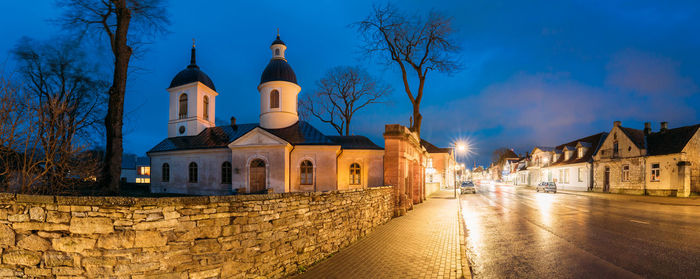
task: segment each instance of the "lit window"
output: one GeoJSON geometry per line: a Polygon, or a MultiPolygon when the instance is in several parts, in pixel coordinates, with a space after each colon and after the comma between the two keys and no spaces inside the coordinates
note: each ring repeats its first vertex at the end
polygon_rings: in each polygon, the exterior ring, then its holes
{"type": "Polygon", "coordinates": [[[579,148],[578,151],[578,158],[582,158],[584,153],[584,149],[583,148],[579,148]]]}
{"type": "Polygon", "coordinates": [[[189,177],[188,181],[191,183],[197,183],[198,181],[198,168],[196,163],[192,162],[189,165],[189,177]]]}
{"type": "Polygon", "coordinates": [[[270,108],[279,108],[279,91],[275,90],[273,90],[270,94],[270,108]]]}
{"type": "Polygon", "coordinates": [[[187,117],[187,99],[188,99],[186,94],[181,94],[179,100],[179,118],[182,119],[187,117]]]}
{"type": "MultiPolygon", "coordinates": [[[[353,185],[360,185],[361,183],[361,169],[359,164],[357,163],[353,163],[350,167],[350,184],[353,185]]],[[[431,174],[430,176],[430,182],[434,181],[433,180],[433,176],[431,174]]]]}
{"type": "Polygon", "coordinates": [[[162,166],[162,181],[164,182],[168,182],[170,177],[170,168],[168,163],[164,163],[162,166]]]}
{"type": "Polygon", "coordinates": [[[138,168],[137,174],[140,175],[149,175],[150,177],[150,166],[142,166],[138,168]]]}
{"type": "Polygon", "coordinates": [[[302,185],[312,185],[313,183],[313,165],[310,161],[306,160],[301,163],[300,169],[300,173],[301,179],[300,181],[302,185]]]}
{"type": "Polygon", "coordinates": [[[135,182],[141,184],[150,183],[150,178],[136,178],[135,182]]]}
{"type": "Polygon", "coordinates": [[[581,167],[582,168],[578,168],[578,180],[579,182],[583,182],[583,179],[585,175],[585,169],[581,167]]]}
{"type": "Polygon", "coordinates": [[[224,184],[231,184],[232,182],[232,166],[230,162],[225,162],[222,164],[221,171],[221,183],[224,184]]]}
{"type": "Polygon", "coordinates": [[[654,163],[656,164],[651,164],[651,181],[660,181],[660,164],[658,163],[654,163]]]}
{"type": "Polygon", "coordinates": [[[203,99],[203,118],[207,120],[209,119],[209,114],[208,110],[209,106],[209,100],[208,96],[204,96],[203,99]]]}
{"type": "Polygon", "coordinates": [[[626,181],[625,182],[630,180],[630,169],[629,165],[624,165],[622,168],[622,175],[621,177],[622,181],[626,181]]]}

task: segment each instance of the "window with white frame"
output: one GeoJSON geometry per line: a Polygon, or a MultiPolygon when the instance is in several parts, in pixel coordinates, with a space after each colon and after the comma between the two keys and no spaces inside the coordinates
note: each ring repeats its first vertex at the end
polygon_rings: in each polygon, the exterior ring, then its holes
{"type": "Polygon", "coordinates": [[[569,183],[569,169],[561,169],[559,170],[560,174],[560,182],[563,183],[569,183]]]}
{"type": "Polygon", "coordinates": [[[582,182],[585,180],[583,179],[585,176],[585,168],[581,167],[579,167],[578,170],[578,182],[582,182]]]}
{"type": "Polygon", "coordinates": [[[624,182],[626,182],[630,180],[630,166],[628,165],[623,165],[622,167],[621,180],[624,182]]]}
{"type": "Polygon", "coordinates": [[[660,164],[658,163],[655,163],[651,164],[651,173],[650,177],[651,181],[660,181],[660,164]]]}
{"type": "Polygon", "coordinates": [[[580,149],[579,147],[577,151],[578,153],[578,158],[582,158],[584,153],[584,150],[581,146],[580,149]]]}

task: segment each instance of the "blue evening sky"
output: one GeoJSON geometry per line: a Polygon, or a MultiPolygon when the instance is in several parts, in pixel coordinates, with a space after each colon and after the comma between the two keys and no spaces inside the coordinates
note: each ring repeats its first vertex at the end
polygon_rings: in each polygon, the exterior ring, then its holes
{"type": "MultiPolygon", "coordinates": [[[[466,163],[487,164],[493,149],[507,146],[522,154],[535,145],[556,145],[610,129],[614,120],[621,120],[624,126],[643,129],[643,122],[650,121],[656,131],[660,121],[669,121],[671,127],[698,123],[700,98],[700,4],[692,1],[439,1],[397,1],[404,11],[421,14],[432,8],[453,16],[463,69],[452,75],[429,73],[422,109],[424,116],[422,137],[440,146],[449,146],[455,139],[470,138],[474,152],[466,163]]],[[[174,75],[188,64],[192,37],[197,39],[198,64],[213,80],[218,91],[216,117],[224,120],[234,115],[240,123],[258,122],[259,96],[256,89],[262,71],[270,57],[269,46],[278,28],[288,47],[287,58],[294,69],[303,93],[310,90],[326,70],[339,65],[363,65],[374,75],[395,87],[389,104],[372,106],[356,115],[352,129],[355,134],[366,135],[382,146],[383,124],[396,123],[407,125],[411,109],[395,67],[379,65],[376,60],[364,60],[358,51],[358,33],[347,25],[367,17],[374,1],[171,1],[169,5],[170,33],[156,38],[132,65],[139,68],[128,79],[124,150],[142,155],[167,135],[168,94],[165,90],[174,75]]],[[[0,63],[6,72],[14,67],[10,51],[22,36],[48,40],[62,31],[50,21],[62,13],[51,1],[3,1],[0,11],[0,26],[4,26],[0,43],[0,63]]],[[[313,119],[315,126],[329,135],[335,130],[313,119]]]]}

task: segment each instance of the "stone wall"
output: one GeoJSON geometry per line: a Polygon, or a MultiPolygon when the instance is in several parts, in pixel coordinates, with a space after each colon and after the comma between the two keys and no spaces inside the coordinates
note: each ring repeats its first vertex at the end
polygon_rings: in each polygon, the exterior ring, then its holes
{"type": "Polygon", "coordinates": [[[389,221],[393,213],[393,190],[390,186],[361,190],[339,191],[323,193],[294,193],[259,195],[184,197],[174,198],[76,197],[0,194],[0,247],[1,254],[0,277],[74,277],[167,278],[241,278],[259,275],[276,278],[295,272],[335,252],[368,233],[375,227],[389,221]]]}

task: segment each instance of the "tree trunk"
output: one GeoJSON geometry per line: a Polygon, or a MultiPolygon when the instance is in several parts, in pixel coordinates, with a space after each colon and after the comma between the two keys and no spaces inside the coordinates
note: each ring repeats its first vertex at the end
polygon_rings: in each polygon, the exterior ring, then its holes
{"type": "Polygon", "coordinates": [[[127,44],[127,35],[131,16],[130,11],[126,6],[126,0],[114,1],[116,5],[117,25],[114,37],[112,48],[115,58],[115,63],[113,83],[109,90],[108,112],[105,119],[106,137],[106,146],[104,163],[102,171],[102,183],[110,193],[114,194],[119,193],[121,167],[123,147],[122,131],[123,121],[123,110],[129,60],[133,50],[127,44]]]}
{"type": "Polygon", "coordinates": [[[422,119],[422,115],[420,113],[420,103],[414,103],[413,106],[413,126],[411,127],[411,131],[415,132],[420,138],[420,132],[422,119]]]}

